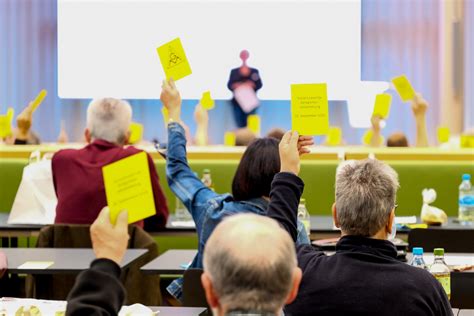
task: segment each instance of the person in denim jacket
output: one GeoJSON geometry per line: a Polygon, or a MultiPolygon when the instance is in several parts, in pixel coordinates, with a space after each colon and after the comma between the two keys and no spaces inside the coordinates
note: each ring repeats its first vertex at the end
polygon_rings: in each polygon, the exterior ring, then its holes
{"type": "MultiPolygon", "coordinates": [[[[190,168],[186,156],[186,144],[185,131],[180,123],[181,97],[172,79],[168,82],[164,81],[160,99],[169,112],[167,161],[166,173],[169,186],[176,196],[181,200],[193,217],[198,235],[198,253],[188,268],[203,268],[202,257],[204,248],[207,240],[215,228],[223,218],[235,214],[247,212],[266,216],[272,180],[275,174],[279,172],[280,168],[278,141],[272,138],[257,139],[248,147],[241,159],[232,183],[232,194],[218,194],[204,185],[190,168]]],[[[167,289],[169,293],[181,301],[183,279],[181,278],[172,282],[167,289]]],[[[302,223],[298,223],[298,244],[310,244],[309,238],[302,223]]],[[[299,144],[300,148],[313,144],[311,137],[301,139],[299,144]]]]}

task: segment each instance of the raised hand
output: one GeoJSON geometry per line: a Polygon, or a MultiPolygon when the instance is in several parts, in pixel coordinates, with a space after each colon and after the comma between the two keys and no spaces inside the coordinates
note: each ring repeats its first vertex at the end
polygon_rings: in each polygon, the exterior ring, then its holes
{"type": "Polygon", "coordinates": [[[162,86],[162,91],[160,97],[160,99],[165,107],[168,109],[169,114],[169,118],[175,121],[180,121],[181,103],[181,97],[179,92],[176,87],[175,83],[172,78],[168,81],[164,80],[162,86]]]}
{"type": "Polygon", "coordinates": [[[300,154],[298,149],[298,145],[299,137],[297,131],[287,131],[284,135],[279,145],[279,150],[281,166],[280,172],[288,172],[293,174],[298,175],[300,170],[300,154]]]}
{"type": "Polygon", "coordinates": [[[128,231],[128,211],[123,211],[118,215],[115,226],[111,223],[110,216],[110,211],[108,207],[104,207],[97,218],[91,226],[90,231],[93,249],[97,258],[104,258],[109,259],[119,264],[122,260],[127,248],[129,238],[128,231]]]}

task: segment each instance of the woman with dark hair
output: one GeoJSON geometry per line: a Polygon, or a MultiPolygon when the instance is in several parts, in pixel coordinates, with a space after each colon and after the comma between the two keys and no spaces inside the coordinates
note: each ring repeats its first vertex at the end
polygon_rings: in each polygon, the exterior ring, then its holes
{"type": "MultiPolygon", "coordinates": [[[[233,194],[218,194],[205,186],[189,167],[186,156],[186,140],[184,130],[180,123],[181,98],[172,79],[170,82],[163,82],[161,97],[162,104],[167,108],[169,113],[167,162],[166,171],[168,183],[172,191],[183,203],[191,214],[195,223],[199,241],[198,248],[198,253],[192,262],[190,268],[203,268],[202,261],[203,250],[207,240],[219,222],[228,216],[238,213],[248,212],[266,216],[271,186],[274,175],[280,171],[278,140],[270,138],[258,139],[251,143],[245,152],[235,174],[232,186],[233,194]]],[[[167,288],[169,293],[178,299],[182,298],[182,279],[177,279],[167,288]]],[[[309,243],[309,239],[303,225],[299,222],[298,231],[298,243],[309,243]]],[[[312,144],[312,137],[301,137],[299,144],[301,152],[306,152],[305,146],[312,144]]]]}

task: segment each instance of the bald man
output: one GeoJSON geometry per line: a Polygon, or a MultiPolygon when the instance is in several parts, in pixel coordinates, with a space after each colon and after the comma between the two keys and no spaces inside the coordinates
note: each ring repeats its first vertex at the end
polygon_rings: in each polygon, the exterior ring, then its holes
{"type": "MultiPolygon", "coordinates": [[[[228,217],[219,224],[207,242],[204,254],[204,270],[202,281],[208,303],[216,316],[242,316],[246,315],[259,316],[273,316],[280,315],[284,305],[292,302],[296,297],[302,274],[297,265],[295,246],[290,236],[273,219],[253,214],[241,214],[228,217]]],[[[105,208],[91,227],[91,236],[93,248],[98,260],[93,261],[90,268],[78,275],[74,286],[69,295],[66,315],[117,315],[123,303],[126,295],[125,290],[120,281],[120,263],[126,251],[128,236],[126,211],[120,214],[115,226],[111,224],[109,209],[105,208]]]]}
{"type": "Polygon", "coordinates": [[[275,221],[266,217],[253,214],[240,214],[229,217],[219,224],[208,240],[204,252],[202,282],[208,303],[215,316],[258,315],[280,315],[284,305],[292,302],[296,296],[302,275],[301,271],[297,266],[295,248],[288,233],[281,228],[275,221]]]}

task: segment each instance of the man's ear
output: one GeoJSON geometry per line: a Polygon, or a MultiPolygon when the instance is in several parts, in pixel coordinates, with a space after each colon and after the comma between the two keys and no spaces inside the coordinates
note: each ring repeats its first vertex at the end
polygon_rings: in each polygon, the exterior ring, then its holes
{"type": "Polygon", "coordinates": [[[92,138],[90,130],[87,127],[84,132],[84,135],[86,142],[90,144],[92,140],[92,138]]]}
{"type": "Polygon", "coordinates": [[[290,292],[287,297],[286,300],[285,304],[289,304],[293,302],[297,296],[302,277],[302,270],[298,267],[294,268],[292,284],[290,292]]]}
{"type": "Polygon", "coordinates": [[[219,307],[219,300],[215,292],[213,287],[212,282],[209,276],[205,271],[201,276],[201,282],[203,286],[208,304],[211,309],[214,309],[219,307]]]}
{"type": "Polygon", "coordinates": [[[338,228],[340,228],[340,224],[338,220],[337,215],[336,203],[333,203],[332,208],[332,214],[334,225],[338,228]]]}
{"type": "Polygon", "coordinates": [[[386,230],[388,234],[391,234],[392,232],[393,222],[395,219],[395,209],[393,209],[390,214],[389,219],[386,225],[386,230]]]}

